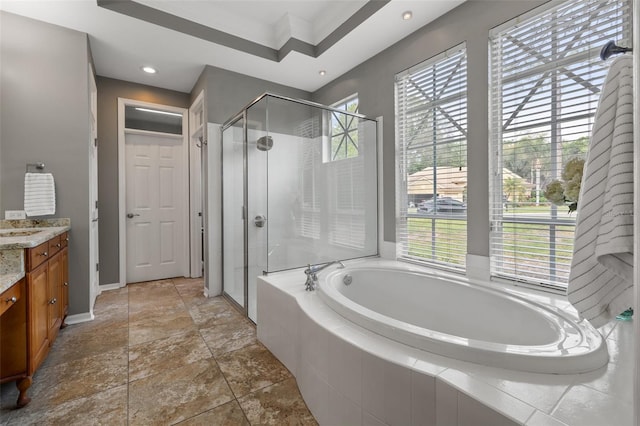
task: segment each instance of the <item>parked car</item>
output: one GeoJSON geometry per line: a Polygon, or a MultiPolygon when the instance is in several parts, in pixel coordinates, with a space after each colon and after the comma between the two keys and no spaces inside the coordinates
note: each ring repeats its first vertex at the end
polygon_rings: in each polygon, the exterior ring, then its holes
{"type": "Polygon", "coordinates": [[[419,212],[434,213],[441,213],[462,214],[466,214],[466,204],[464,203],[449,197],[440,198],[423,201],[419,204],[418,209],[419,212]]]}

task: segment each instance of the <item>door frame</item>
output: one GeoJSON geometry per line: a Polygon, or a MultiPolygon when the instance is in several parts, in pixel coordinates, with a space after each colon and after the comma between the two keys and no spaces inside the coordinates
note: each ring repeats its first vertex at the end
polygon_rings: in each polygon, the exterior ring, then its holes
{"type": "Polygon", "coordinates": [[[93,310],[96,298],[101,293],[99,277],[99,209],[98,202],[99,198],[98,189],[98,155],[97,140],[98,136],[97,125],[97,88],[93,64],[89,63],[88,68],[90,113],[90,122],[91,134],[89,144],[89,173],[90,179],[89,188],[89,250],[90,266],[89,270],[90,292],[90,306],[89,312],[93,319],[93,310]],[[94,235],[93,229],[95,225],[98,229],[94,235]]]}
{"type": "MultiPolygon", "coordinates": [[[[183,219],[182,231],[184,248],[190,248],[190,220],[191,214],[189,201],[190,197],[189,178],[190,169],[189,162],[189,134],[188,117],[189,109],[158,104],[118,97],[118,200],[119,206],[118,210],[119,244],[119,275],[120,287],[125,287],[127,283],[127,257],[126,248],[127,244],[126,219],[126,160],[125,139],[126,135],[125,128],[125,106],[149,108],[182,114],[182,143],[183,157],[182,161],[183,171],[182,198],[181,203],[183,207],[182,212],[183,219]]],[[[182,275],[188,278],[190,267],[190,255],[189,250],[184,250],[182,261],[182,275]]]]}
{"type": "Polygon", "coordinates": [[[207,121],[204,116],[204,91],[201,91],[189,108],[189,180],[190,202],[190,277],[197,278],[202,277],[206,260],[204,256],[204,240],[206,236],[202,234],[205,226],[204,190],[205,186],[203,178],[204,177],[202,164],[207,140],[207,121]]]}

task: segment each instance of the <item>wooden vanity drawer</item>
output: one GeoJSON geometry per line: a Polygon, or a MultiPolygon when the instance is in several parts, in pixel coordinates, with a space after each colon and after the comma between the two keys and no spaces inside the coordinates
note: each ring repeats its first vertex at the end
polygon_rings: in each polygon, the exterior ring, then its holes
{"type": "Polygon", "coordinates": [[[68,245],[69,238],[68,237],[68,232],[64,232],[64,233],[60,235],[60,240],[62,248],[63,247],[67,247],[68,245]]]}
{"type": "Polygon", "coordinates": [[[0,316],[6,311],[14,305],[22,297],[21,290],[21,286],[19,281],[7,290],[0,294],[0,316]]]}
{"type": "Polygon", "coordinates": [[[27,261],[28,259],[27,271],[31,271],[37,267],[49,258],[49,240],[33,248],[28,249],[27,261]]]}
{"type": "Polygon", "coordinates": [[[48,243],[48,250],[49,254],[48,257],[52,257],[54,255],[62,248],[61,239],[61,234],[50,239],[48,243]]]}

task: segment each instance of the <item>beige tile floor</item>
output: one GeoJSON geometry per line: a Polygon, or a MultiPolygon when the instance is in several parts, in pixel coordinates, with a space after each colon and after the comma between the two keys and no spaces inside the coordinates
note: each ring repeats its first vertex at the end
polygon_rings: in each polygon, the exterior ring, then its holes
{"type": "Polygon", "coordinates": [[[1,389],[0,424],[17,425],[127,425],[249,425],[260,424],[317,425],[301,397],[293,376],[257,339],[254,325],[235,310],[221,297],[206,299],[202,293],[202,281],[180,278],[129,285],[122,289],[106,292],[98,297],[94,310],[96,320],[71,326],[60,331],[48,357],[36,373],[29,394],[33,401],[22,409],[14,409],[17,393],[13,383],[4,384],[1,389]]]}

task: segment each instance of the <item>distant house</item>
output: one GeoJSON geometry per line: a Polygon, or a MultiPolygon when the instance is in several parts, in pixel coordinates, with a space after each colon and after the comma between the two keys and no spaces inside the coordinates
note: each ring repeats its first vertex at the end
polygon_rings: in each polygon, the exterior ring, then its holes
{"type": "MultiPolygon", "coordinates": [[[[466,201],[467,175],[467,167],[436,167],[434,176],[434,167],[427,167],[422,170],[409,175],[407,185],[409,199],[408,201],[416,204],[421,201],[433,198],[434,180],[435,179],[435,187],[437,191],[436,197],[449,197],[461,201],[466,201]]],[[[516,202],[522,197],[527,195],[533,187],[531,183],[507,168],[503,168],[503,178],[505,193],[510,202],[516,202]],[[513,194],[506,192],[509,187],[516,187],[513,194]]]]}

